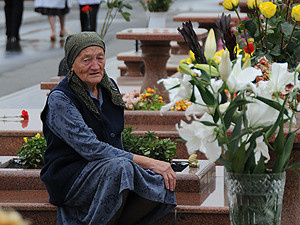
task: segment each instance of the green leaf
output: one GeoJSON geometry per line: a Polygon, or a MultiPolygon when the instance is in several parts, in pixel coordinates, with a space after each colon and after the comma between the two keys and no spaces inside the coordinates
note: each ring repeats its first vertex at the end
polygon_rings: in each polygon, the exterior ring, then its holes
{"type": "Polygon", "coordinates": [[[232,132],[229,141],[230,139],[230,151],[234,152],[233,153],[237,150],[241,135],[242,119],[242,115],[241,113],[238,117],[237,121],[236,122],[235,127],[232,132]]]}
{"type": "Polygon", "coordinates": [[[296,134],[296,132],[290,132],[292,133],[288,133],[286,138],[286,142],[284,146],[284,151],[282,155],[283,161],[283,171],[286,168],[290,159],[290,157],[293,147],[294,141],[296,134]]]}
{"type": "Polygon", "coordinates": [[[264,158],[262,155],[259,160],[257,165],[256,166],[253,171],[253,174],[263,174],[265,173],[265,169],[264,158]]]}
{"type": "Polygon", "coordinates": [[[289,36],[290,36],[293,30],[293,25],[291,23],[285,22],[281,24],[281,29],[284,34],[284,35],[289,36]]]}
{"type": "Polygon", "coordinates": [[[215,99],[212,93],[197,79],[198,78],[192,77],[194,82],[195,82],[196,86],[198,89],[205,104],[209,106],[214,106],[215,104],[215,99]]]}
{"type": "Polygon", "coordinates": [[[121,14],[126,21],[129,22],[130,20],[130,16],[131,14],[127,12],[122,12],[121,14]]]}
{"type": "Polygon", "coordinates": [[[282,155],[284,148],[285,141],[284,138],[283,124],[282,121],[279,127],[279,130],[275,139],[274,146],[274,150],[277,155],[282,155]]]}
{"type": "Polygon", "coordinates": [[[231,124],[231,123],[233,120],[232,118],[234,114],[240,106],[246,105],[246,104],[251,102],[243,99],[241,99],[241,95],[238,95],[225,111],[224,119],[225,125],[225,129],[227,130],[231,124]]]}
{"type": "Polygon", "coordinates": [[[249,31],[250,35],[250,36],[255,37],[255,35],[258,29],[257,28],[256,22],[252,19],[248,19],[245,23],[245,28],[249,31]]]}
{"type": "Polygon", "coordinates": [[[234,173],[243,173],[245,165],[245,154],[246,156],[245,147],[245,143],[243,143],[238,149],[235,153],[233,153],[232,165],[232,169],[234,173]]]}
{"type": "Polygon", "coordinates": [[[287,169],[295,169],[300,168],[300,162],[298,162],[294,164],[287,167],[287,169]]]}

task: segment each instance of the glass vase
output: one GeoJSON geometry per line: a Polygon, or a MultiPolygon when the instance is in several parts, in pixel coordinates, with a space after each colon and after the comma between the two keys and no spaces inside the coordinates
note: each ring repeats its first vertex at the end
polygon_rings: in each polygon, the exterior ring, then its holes
{"type": "Polygon", "coordinates": [[[229,205],[229,212],[231,225],[280,225],[284,190],[286,177],[286,173],[266,174],[240,174],[225,172],[225,184],[227,189],[227,193],[229,205]]]}

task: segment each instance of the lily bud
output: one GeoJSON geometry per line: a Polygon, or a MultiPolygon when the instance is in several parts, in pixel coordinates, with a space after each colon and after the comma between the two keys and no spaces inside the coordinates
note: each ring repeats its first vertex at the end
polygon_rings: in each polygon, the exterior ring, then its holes
{"type": "Polygon", "coordinates": [[[230,74],[232,66],[232,62],[230,60],[229,54],[228,50],[225,50],[223,53],[219,67],[220,77],[221,75],[222,80],[226,82],[230,74]]]}
{"type": "Polygon", "coordinates": [[[207,37],[205,44],[205,55],[206,59],[211,59],[213,58],[215,54],[217,49],[215,36],[214,31],[215,30],[211,29],[210,30],[207,37]]]}

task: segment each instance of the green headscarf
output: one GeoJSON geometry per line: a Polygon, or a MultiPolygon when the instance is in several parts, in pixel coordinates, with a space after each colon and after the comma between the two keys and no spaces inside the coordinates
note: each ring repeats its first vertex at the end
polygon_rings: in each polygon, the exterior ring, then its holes
{"type": "MultiPolygon", "coordinates": [[[[66,39],[65,48],[65,55],[67,63],[69,68],[71,68],[76,58],[82,50],[88,47],[93,46],[100,46],[105,52],[105,45],[99,35],[95,32],[82,32],[80,33],[71,35],[66,39]]],[[[80,97],[87,107],[99,121],[100,118],[100,114],[97,108],[89,94],[86,89],[85,85],[77,75],[75,71],[71,71],[68,75],[68,83],[72,90],[80,97]]],[[[99,85],[107,90],[112,100],[113,104],[125,108],[125,104],[124,103],[121,95],[115,85],[110,79],[107,75],[105,69],[103,77],[99,83],[99,85]]]]}
{"type": "Polygon", "coordinates": [[[79,53],[84,49],[91,46],[97,46],[101,47],[104,51],[105,53],[105,44],[101,38],[100,35],[95,32],[80,32],[82,33],[73,34],[68,36],[64,47],[65,49],[65,57],[69,68],[72,68],[72,66],[79,53]]]}

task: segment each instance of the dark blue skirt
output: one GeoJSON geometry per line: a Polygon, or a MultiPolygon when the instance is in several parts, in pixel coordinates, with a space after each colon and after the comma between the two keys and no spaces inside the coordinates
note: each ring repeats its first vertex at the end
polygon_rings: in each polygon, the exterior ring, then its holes
{"type": "Polygon", "coordinates": [[[129,190],[141,197],[161,204],[148,215],[140,220],[137,224],[142,225],[150,224],[159,219],[165,215],[176,206],[175,192],[171,192],[165,188],[164,180],[162,176],[157,174],[151,174],[129,159],[121,157],[122,158],[105,159],[89,162],[74,183],[65,200],[64,204],[58,207],[57,221],[57,225],[76,225],[83,224],[96,225],[107,224],[117,212],[121,206],[123,201],[122,194],[123,190],[129,190]]]}

